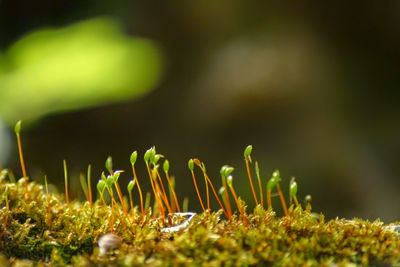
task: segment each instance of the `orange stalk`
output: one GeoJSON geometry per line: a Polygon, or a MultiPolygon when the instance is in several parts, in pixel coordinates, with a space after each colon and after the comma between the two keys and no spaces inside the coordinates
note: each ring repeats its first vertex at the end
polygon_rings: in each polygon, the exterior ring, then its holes
{"type": "Polygon", "coordinates": [[[170,214],[171,213],[172,213],[171,205],[170,205],[166,191],[164,186],[163,183],[160,173],[156,169],[156,173],[158,180],[159,184],[161,185],[162,193],[162,194],[164,201],[166,204],[170,214]]]}
{"type": "Polygon", "coordinates": [[[279,184],[277,184],[277,190],[281,201],[285,216],[289,215],[288,214],[288,211],[286,203],[281,189],[279,184]]]}
{"type": "Polygon", "coordinates": [[[234,199],[239,211],[242,216],[243,214],[243,212],[238,199],[237,195],[233,186],[231,186],[229,187],[234,199]]]}
{"type": "Polygon", "coordinates": [[[158,199],[157,205],[158,203],[160,204],[159,209],[160,214],[163,219],[165,218],[165,208],[163,202],[164,202],[163,195],[157,181],[157,177],[153,177],[152,179],[154,179],[153,182],[155,187],[156,193],[156,199],[158,199]]]}
{"type": "Polygon", "coordinates": [[[168,187],[169,201],[171,204],[171,208],[173,213],[177,212],[177,206],[172,192],[170,188],[171,187],[168,187]]]}
{"type": "Polygon", "coordinates": [[[206,190],[207,204],[207,210],[211,211],[209,210],[211,210],[210,207],[210,201],[209,190],[207,180],[205,179],[206,190]]]}
{"type": "Polygon", "coordinates": [[[227,210],[228,215],[228,219],[230,219],[232,215],[231,205],[230,203],[230,199],[227,189],[226,179],[222,177],[222,183],[225,190],[224,191],[225,198],[227,210]]]}
{"type": "Polygon", "coordinates": [[[250,184],[252,192],[256,205],[258,205],[259,204],[256,193],[254,187],[252,179],[251,171],[250,170],[249,161],[246,157],[245,160],[245,161],[248,177],[250,184]]]}
{"type": "Polygon", "coordinates": [[[23,177],[27,177],[27,175],[25,163],[23,153],[22,144],[20,136],[20,134],[17,134],[17,142],[19,154],[20,161],[22,173],[23,173],[23,177]]]}
{"type": "Polygon", "coordinates": [[[132,171],[134,178],[135,181],[137,185],[140,199],[140,203],[141,211],[143,217],[145,216],[145,212],[143,198],[142,191],[138,180],[134,166],[133,164],[132,166],[132,171]]]}
{"type": "Polygon", "coordinates": [[[243,206],[241,206],[241,205],[238,198],[234,188],[233,185],[229,187],[233,196],[236,204],[238,208],[238,210],[241,216],[244,226],[248,226],[249,222],[249,221],[246,215],[245,214],[245,210],[243,206]]]}
{"type": "Polygon", "coordinates": [[[155,186],[155,181],[153,181],[152,175],[150,169],[150,168],[147,162],[146,161],[146,165],[148,173],[152,187],[153,192],[155,197],[160,214],[162,216],[163,220],[165,216],[163,206],[155,186]]]}
{"type": "Polygon", "coordinates": [[[161,193],[163,192],[159,191],[160,196],[164,203],[167,209],[169,214],[172,214],[173,212],[168,200],[168,197],[166,197],[161,193]]]}
{"type": "Polygon", "coordinates": [[[125,205],[125,202],[124,202],[122,194],[118,181],[116,181],[115,184],[116,190],[122,207],[123,212],[126,217],[128,217],[128,214],[127,209],[125,205]]]}
{"type": "Polygon", "coordinates": [[[205,208],[200,195],[196,180],[195,176],[194,171],[191,171],[193,181],[197,195],[199,199],[199,201],[203,210],[204,213],[205,209],[205,208]]]}
{"type": "Polygon", "coordinates": [[[162,201],[164,202],[165,206],[166,206],[169,213],[172,213],[172,210],[168,200],[168,198],[166,194],[165,189],[164,190],[160,189],[160,187],[159,183],[161,183],[161,187],[164,188],[162,184],[161,180],[157,181],[157,177],[158,179],[162,179],[161,178],[158,171],[156,171],[156,176],[157,174],[155,181],[156,188],[162,201]]]}
{"type": "Polygon", "coordinates": [[[165,209],[162,203],[162,197],[159,190],[156,185],[157,191],[157,192],[155,196],[156,200],[157,206],[159,210],[160,215],[163,220],[165,219],[165,209]],[[162,204],[159,204],[160,203],[162,204]]]}
{"type": "Polygon", "coordinates": [[[214,195],[219,205],[223,211],[225,216],[228,217],[229,217],[229,216],[220,199],[221,198],[219,198],[214,186],[213,185],[210,178],[209,178],[207,174],[204,173],[204,174],[207,178],[207,180],[210,185],[214,195]]]}
{"type": "Polygon", "coordinates": [[[207,208],[207,210],[210,210],[210,198],[208,184],[206,177],[204,174],[205,170],[205,165],[200,160],[196,159],[194,159],[193,162],[202,170],[204,178],[206,189],[207,208]]]}
{"type": "Polygon", "coordinates": [[[180,212],[180,208],[178,200],[176,195],[175,190],[173,186],[170,178],[168,172],[166,172],[166,177],[168,184],[173,196],[175,204],[176,209],[177,207],[178,212],[180,212]]]}
{"type": "Polygon", "coordinates": [[[117,204],[117,202],[115,198],[114,199],[114,194],[112,188],[109,188],[107,185],[106,187],[107,189],[111,198],[112,212],[112,224],[114,224],[114,208],[115,210],[114,204],[117,204]]]}

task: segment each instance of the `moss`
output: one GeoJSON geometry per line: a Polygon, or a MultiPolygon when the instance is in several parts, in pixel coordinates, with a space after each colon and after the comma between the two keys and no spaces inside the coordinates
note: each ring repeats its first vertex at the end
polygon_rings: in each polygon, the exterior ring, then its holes
{"type": "Polygon", "coordinates": [[[123,238],[123,243],[120,248],[105,255],[100,255],[95,243],[101,235],[107,233],[111,214],[109,206],[105,206],[98,200],[92,208],[87,203],[71,202],[68,209],[56,194],[51,196],[55,200],[51,223],[46,222],[48,197],[40,184],[30,183],[27,199],[23,193],[22,183],[11,184],[3,179],[0,183],[0,188],[3,193],[8,186],[11,206],[8,211],[4,205],[0,212],[0,218],[8,224],[0,226],[1,232],[0,247],[3,254],[16,266],[20,258],[52,265],[67,264],[82,266],[115,264],[126,266],[147,264],[156,266],[197,265],[207,264],[215,266],[223,265],[260,266],[332,265],[334,263],[345,266],[351,263],[366,266],[384,266],[397,264],[400,260],[400,239],[396,232],[385,229],[383,223],[378,220],[373,222],[358,219],[350,220],[338,219],[326,221],[323,215],[316,216],[308,209],[291,206],[288,216],[278,218],[273,211],[266,210],[259,205],[248,216],[249,223],[246,227],[236,214],[229,221],[223,218],[222,211],[198,214],[191,222],[190,226],[182,232],[164,234],[160,231],[163,225],[150,215],[143,222],[140,213],[130,219],[130,223],[124,228],[119,220],[115,221],[115,234],[123,238]],[[30,203],[35,202],[35,209],[30,203]]]}
{"type": "MultiPolygon", "coordinates": [[[[278,217],[271,207],[264,207],[261,203],[248,213],[245,204],[239,197],[235,207],[228,208],[227,188],[221,191],[222,202],[220,210],[212,211],[207,209],[193,217],[183,229],[164,231],[178,225],[186,225],[188,218],[181,216],[166,217],[168,205],[173,212],[178,209],[167,198],[162,198],[161,179],[157,182],[157,162],[159,158],[154,151],[147,164],[153,187],[158,195],[158,200],[153,193],[155,208],[140,211],[139,206],[127,208],[129,203],[122,204],[118,200],[118,180],[109,164],[109,176],[104,175],[98,188],[104,197],[92,202],[87,194],[88,201],[84,202],[73,200],[67,204],[63,195],[47,193],[44,186],[23,178],[16,182],[9,181],[4,170],[0,176],[0,245],[0,266],[31,266],[36,263],[40,266],[140,266],[144,265],[155,266],[222,266],[394,266],[400,264],[400,234],[378,220],[372,222],[360,219],[347,220],[343,219],[325,220],[323,214],[316,214],[312,212],[310,203],[305,207],[300,204],[289,205],[286,216],[278,217]],[[110,239],[107,249],[100,250],[97,244],[100,238],[111,231],[110,239]],[[113,237],[117,238],[114,245],[113,237]]],[[[203,163],[195,158],[190,166],[192,172],[195,165],[201,167],[206,181],[208,177],[203,163]]],[[[279,172],[274,172],[274,178],[279,190],[279,172]]],[[[233,180],[229,176],[228,185],[233,195],[233,180]]],[[[270,196],[273,188],[270,183],[266,196],[270,196]]],[[[251,165],[250,155],[246,155],[247,164],[251,165]]],[[[291,196],[294,200],[297,196],[291,191],[291,196]]]]}

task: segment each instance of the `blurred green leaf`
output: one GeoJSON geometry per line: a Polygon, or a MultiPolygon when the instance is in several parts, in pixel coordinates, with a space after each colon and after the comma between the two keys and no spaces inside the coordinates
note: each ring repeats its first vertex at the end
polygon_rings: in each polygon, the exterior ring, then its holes
{"type": "Polygon", "coordinates": [[[11,124],[20,119],[36,119],[46,114],[111,103],[137,97],[154,88],[160,78],[161,72],[161,57],[158,49],[154,43],[142,38],[134,38],[124,35],[118,24],[110,18],[96,18],[58,29],[45,29],[36,31],[25,36],[8,49],[4,55],[0,55],[0,98],[3,102],[0,106],[0,116],[11,124]]]}

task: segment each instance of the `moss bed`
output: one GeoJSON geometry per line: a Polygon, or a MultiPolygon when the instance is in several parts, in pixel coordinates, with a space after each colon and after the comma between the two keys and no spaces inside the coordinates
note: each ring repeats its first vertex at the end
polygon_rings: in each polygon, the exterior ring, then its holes
{"type": "Polygon", "coordinates": [[[232,173],[234,168],[226,165],[221,168],[221,186],[218,194],[206,171],[204,163],[197,159],[190,159],[188,164],[202,212],[188,216],[178,212],[188,212],[187,198],[180,205],[175,193],[174,178],[169,175],[169,162],[153,148],[146,151],[144,158],[152,191],[143,196],[135,169],[135,163],[138,156],[136,150],[131,154],[132,178],[127,187],[129,198],[123,196],[118,180],[122,171],[113,170],[111,157],[107,158],[105,166],[109,174],[102,173],[95,190],[91,189],[91,169],[89,165],[87,176],[81,175],[80,180],[87,201],[69,200],[67,164],[64,160],[65,194],[49,193],[46,178],[44,185],[30,181],[25,167],[20,138],[20,122],[15,126],[23,178],[16,181],[12,172],[6,169],[0,170],[0,266],[200,266],[392,266],[400,266],[400,237],[398,224],[386,225],[378,220],[372,222],[360,219],[347,220],[343,219],[325,220],[323,214],[313,213],[309,202],[302,205],[297,198],[297,182],[292,177],[289,190],[289,208],[280,186],[281,177],[277,170],[267,182],[261,179],[258,163],[251,160],[252,146],[247,146],[244,152],[247,174],[256,206],[253,210],[248,210],[246,204],[235,192],[232,173]],[[274,192],[278,193],[285,216],[277,216],[272,205],[271,197],[274,192]],[[196,179],[195,169],[201,171],[206,189],[199,191],[196,179]],[[211,210],[211,196],[219,203],[219,210],[211,210]],[[140,204],[134,205],[132,198],[133,192],[140,196],[140,204]],[[254,186],[251,168],[253,164],[258,188],[254,186]],[[159,170],[160,158],[163,162],[163,176],[159,170]],[[265,198],[263,194],[263,184],[267,184],[265,198]],[[97,199],[93,199],[93,193],[97,193],[97,199]],[[206,196],[200,194],[205,191],[206,196]]]}
{"type": "Polygon", "coordinates": [[[91,208],[88,202],[71,201],[67,207],[63,196],[45,193],[44,186],[30,181],[25,193],[25,179],[21,179],[17,182],[8,182],[4,171],[0,179],[0,192],[2,192],[2,207],[0,211],[0,249],[1,253],[0,266],[62,266],[66,265],[79,266],[189,266],[222,266],[359,266],[398,266],[400,259],[400,241],[399,234],[378,221],[371,222],[359,219],[348,220],[340,219],[325,221],[323,214],[317,215],[310,211],[310,206],[304,210],[299,206],[290,206],[288,216],[277,217],[273,211],[264,209],[260,204],[246,216],[247,223],[243,223],[242,215],[233,215],[230,220],[225,219],[221,211],[198,213],[184,230],[166,234],[160,230],[175,222],[163,222],[159,217],[153,216],[150,207],[147,211],[147,215],[143,217],[138,210],[128,218],[118,215],[114,222],[114,234],[122,239],[121,245],[115,249],[100,253],[97,243],[100,237],[109,232],[111,216],[111,207],[97,200],[91,208]]]}

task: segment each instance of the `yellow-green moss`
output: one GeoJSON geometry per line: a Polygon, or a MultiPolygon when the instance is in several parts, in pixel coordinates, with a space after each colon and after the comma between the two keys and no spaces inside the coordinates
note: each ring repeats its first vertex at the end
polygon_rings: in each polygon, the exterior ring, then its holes
{"type": "Polygon", "coordinates": [[[0,250],[2,254],[0,261],[1,266],[8,264],[15,266],[29,266],[35,262],[42,266],[61,266],[69,264],[75,266],[136,266],[146,265],[153,266],[197,266],[201,265],[214,266],[349,266],[357,265],[370,266],[394,266],[400,264],[400,241],[399,234],[386,228],[381,221],[370,222],[359,219],[350,220],[338,219],[325,221],[324,216],[311,213],[310,208],[304,210],[300,207],[289,209],[289,216],[277,217],[273,211],[267,211],[259,205],[251,212],[247,213],[248,225],[236,214],[229,221],[223,215],[222,211],[201,213],[194,217],[188,228],[180,232],[167,234],[160,231],[165,225],[158,217],[152,216],[150,208],[145,219],[136,209],[136,215],[126,218],[122,214],[120,206],[115,207],[121,215],[115,218],[115,234],[121,237],[123,241],[120,248],[105,255],[100,255],[97,243],[100,236],[109,232],[109,224],[111,216],[111,207],[96,201],[91,209],[88,202],[71,201],[67,208],[62,195],[47,195],[42,185],[30,181],[26,195],[24,191],[24,179],[12,184],[4,175],[0,177],[1,208],[0,213],[0,250]]]}

